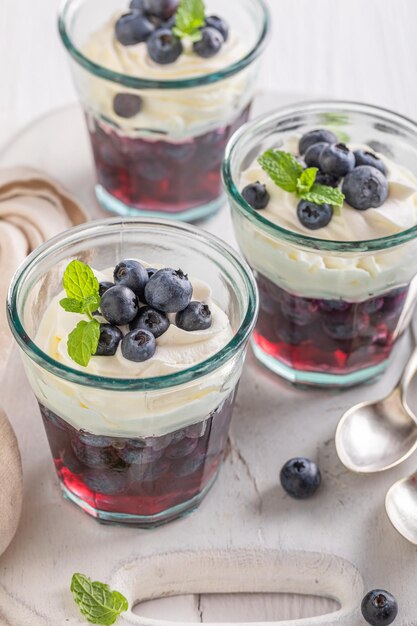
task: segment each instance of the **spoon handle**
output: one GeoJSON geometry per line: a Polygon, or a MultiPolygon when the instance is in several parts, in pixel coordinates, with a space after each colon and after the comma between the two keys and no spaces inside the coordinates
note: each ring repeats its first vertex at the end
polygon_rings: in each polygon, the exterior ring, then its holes
{"type": "Polygon", "coordinates": [[[411,355],[407,364],[400,382],[401,391],[404,396],[411,381],[414,377],[417,371],[417,347],[411,355]]]}

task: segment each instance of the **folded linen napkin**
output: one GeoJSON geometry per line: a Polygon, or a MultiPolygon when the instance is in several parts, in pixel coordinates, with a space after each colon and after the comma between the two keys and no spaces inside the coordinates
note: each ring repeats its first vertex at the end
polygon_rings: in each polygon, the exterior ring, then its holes
{"type": "MultiPolygon", "coordinates": [[[[13,274],[19,265],[32,250],[51,237],[73,225],[80,224],[88,219],[85,211],[70,194],[57,183],[41,172],[30,168],[21,167],[0,171],[0,358],[0,381],[2,380],[13,343],[7,322],[5,304],[8,287],[13,274]]],[[[20,456],[15,435],[6,415],[0,405],[0,555],[4,552],[15,534],[20,516],[22,497],[22,473],[20,456]]]]}

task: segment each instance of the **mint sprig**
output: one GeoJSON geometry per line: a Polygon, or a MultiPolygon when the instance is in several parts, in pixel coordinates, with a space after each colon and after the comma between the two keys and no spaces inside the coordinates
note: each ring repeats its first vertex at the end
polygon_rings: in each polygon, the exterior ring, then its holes
{"type": "Polygon", "coordinates": [[[71,589],[74,599],[83,615],[89,623],[105,626],[109,626],[113,625],[121,614],[128,610],[128,601],[122,594],[117,591],[112,591],[108,585],[100,582],[94,582],[83,574],[76,573],[72,576],[71,589]]]}
{"type": "Polygon", "coordinates": [[[181,39],[188,37],[195,42],[201,40],[202,37],[201,30],[205,23],[205,5],[203,0],[180,0],[179,6],[177,10],[175,27],[173,29],[174,34],[181,39]]]}
{"type": "Polygon", "coordinates": [[[326,203],[332,205],[335,210],[336,215],[341,213],[336,209],[340,209],[343,205],[345,197],[343,193],[338,189],[323,185],[315,182],[318,171],[318,168],[308,168],[304,170],[302,166],[292,154],[283,151],[271,149],[267,151],[259,157],[258,161],[262,168],[277,186],[290,193],[294,193],[301,199],[316,203],[320,205],[326,203]]]}
{"type": "Polygon", "coordinates": [[[78,260],[74,260],[66,268],[63,279],[63,284],[67,297],[60,301],[60,305],[65,311],[87,316],[89,321],[80,321],[72,332],[68,335],[67,347],[70,358],[83,367],[87,366],[92,356],[96,353],[100,336],[100,324],[92,315],[100,307],[99,283],[90,267],[78,260]]]}

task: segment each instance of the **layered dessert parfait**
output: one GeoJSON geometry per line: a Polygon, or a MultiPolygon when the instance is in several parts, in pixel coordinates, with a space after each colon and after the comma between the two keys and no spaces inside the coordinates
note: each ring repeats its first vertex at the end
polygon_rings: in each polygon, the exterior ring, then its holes
{"type": "Polygon", "coordinates": [[[100,14],[94,13],[94,22],[90,24],[92,0],[86,0],[82,3],[68,0],[60,19],[61,32],[65,43],[75,58],[74,75],[87,120],[97,171],[99,200],[106,208],[125,215],[141,213],[156,216],[162,214],[190,221],[210,214],[220,207],[222,193],[220,171],[226,145],[232,133],[247,120],[254,93],[256,60],[261,52],[268,28],[268,17],[261,0],[239,0],[238,16],[234,8],[214,0],[133,0],[128,7],[118,1],[106,2],[100,14]]]}
{"type": "Polygon", "coordinates": [[[100,270],[78,259],[70,260],[61,276],[61,289],[52,294],[39,317],[34,342],[37,348],[54,367],[53,371],[41,370],[29,363],[27,369],[30,381],[37,397],[56,469],[65,495],[89,513],[103,521],[125,523],[146,527],[169,521],[195,508],[213,484],[223,458],[247,340],[256,312],[256,291],[247,274],[251,294],[245,305],[250,308],[251,321],[244,332],[245,338],[236,353],[232,348],[246,313],[229,300],[224,309],[207,281],[154,262],[150,263],[130,258],[122,260],[114,267],[100,270]],[[65,371],[76,373],[75,378],[64,376],[65,371]]]}
{"type": "Polygon", "coordinates": [[[350,110],[349,105],[336,105],[336,112],[324,105],[311,105],[299,114],[303,122],[286,129],[285,114],[259,123],[258,152],[248,141],[240,156],[236,156],[238,149],[257,128],[248,129],[235,139],[225,165],[225,177],[231,191],[234,220],[239,244],[256,273],[260,296],[260,314],[254,337],[254,352],[264,364],[293,382],[327,385],[348,385],[365,380],[383,371],[396,341],[406,328],[415,302],[416,247],[417,197],[416,160],[410,158],[417,145],[414,124],[398,118],[412,136],[401,133],[390,118],[383,123],[377,118],[384,113],[366,107],[350,110]],[[326,126],[310,126],[310,122],[331,120],[326,126]],[[281,121],[285,131],[277,134],[281,121]],[[395,156],[405,152],[406,160],[395,156]]]}

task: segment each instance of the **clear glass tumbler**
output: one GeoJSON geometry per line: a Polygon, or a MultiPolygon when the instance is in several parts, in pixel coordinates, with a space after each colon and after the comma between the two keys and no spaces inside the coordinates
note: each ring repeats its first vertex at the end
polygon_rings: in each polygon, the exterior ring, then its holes
{"type": "Polygon", "coordinates": [[[235,0],[231,3],[220,0],[206,0],[207,14],[219,14],[227,20],[245,43],[246,53],[239,60],[219,71],[191,77],[176,77],[175,64],[159,67],[155,79],[119,73],[88,59],[84,50],[90,35],[117,13],[126,12],[128,2],[123,0],[66,0],[60,12],[59,31],[71,58],[71,69],[79,97],[85,113],[96,165],[97,179],[96,194],[103,208],[123,216],[161,217],[192,221],[212,215],[222,206],[221,164],[227,142],[233,133],[247,120],[254,95],[260,55],[264,48],[269,30],[269,15],[263,0],[235,0]],[[141,97],[142,110],[128,120],[115,114],[114,101],[119,94],[131,94],[141,97]]]}
{"type": "Polygon", "coordinates": [[[15,275],[8,296],[8,312],[11,329],[20,347],[26,371],[39,405],[59,480],[65,496],[100,521],[130,524],[140,527],[152,527],[184,515],[197,507],[215,481],[223,458],[237,388],[249,338],[256,320],[258,305],[256,285],[249,269],[236,253],[218,239],[190,226],[175,226],[163,221],[131,219],[124,221],[112,219],[72,229],[46,243],[31,254],[15,275]],[[186,370],[160,377],[141,379],[105,378],[67,367],[42,351],[36,344],[35,339],[41,319],[52,298],[62,290],[62,275],[68,263],[77,257],[97,269],[112,267],[122,258],[139,256],[149,262],[191,269],[193,277],[209,282],[215,302],[228,314],[234,333],[233,339],[211,358],[186,370]]]}
{"type": "Polygon", "coordinates": [[[407,168],[417,176],[417,126],[414,122],[387,110],[361,104],[340,102],[315,102],[295,105],[252,122],[236,133],[229,144],[223,168],[224,183],[229,197],[236,236],[241,250],[255,272],[260,294],[260,313],[253,340],[254,351],[258,359],[272,371],[295,383],[325,386],[348,386],[368,380],[384,371],[397,340],[408,326],[416,302],[417,244],[417,226],[391,236],[367,241],[330,241],[295,233],[275,225],[251,208],[242,197],[239,181],[241,174],[255,158],[269,148],[279,148],[292,136],[317,128],[330,128],[347,142],[366,144],[407,168]]]}

